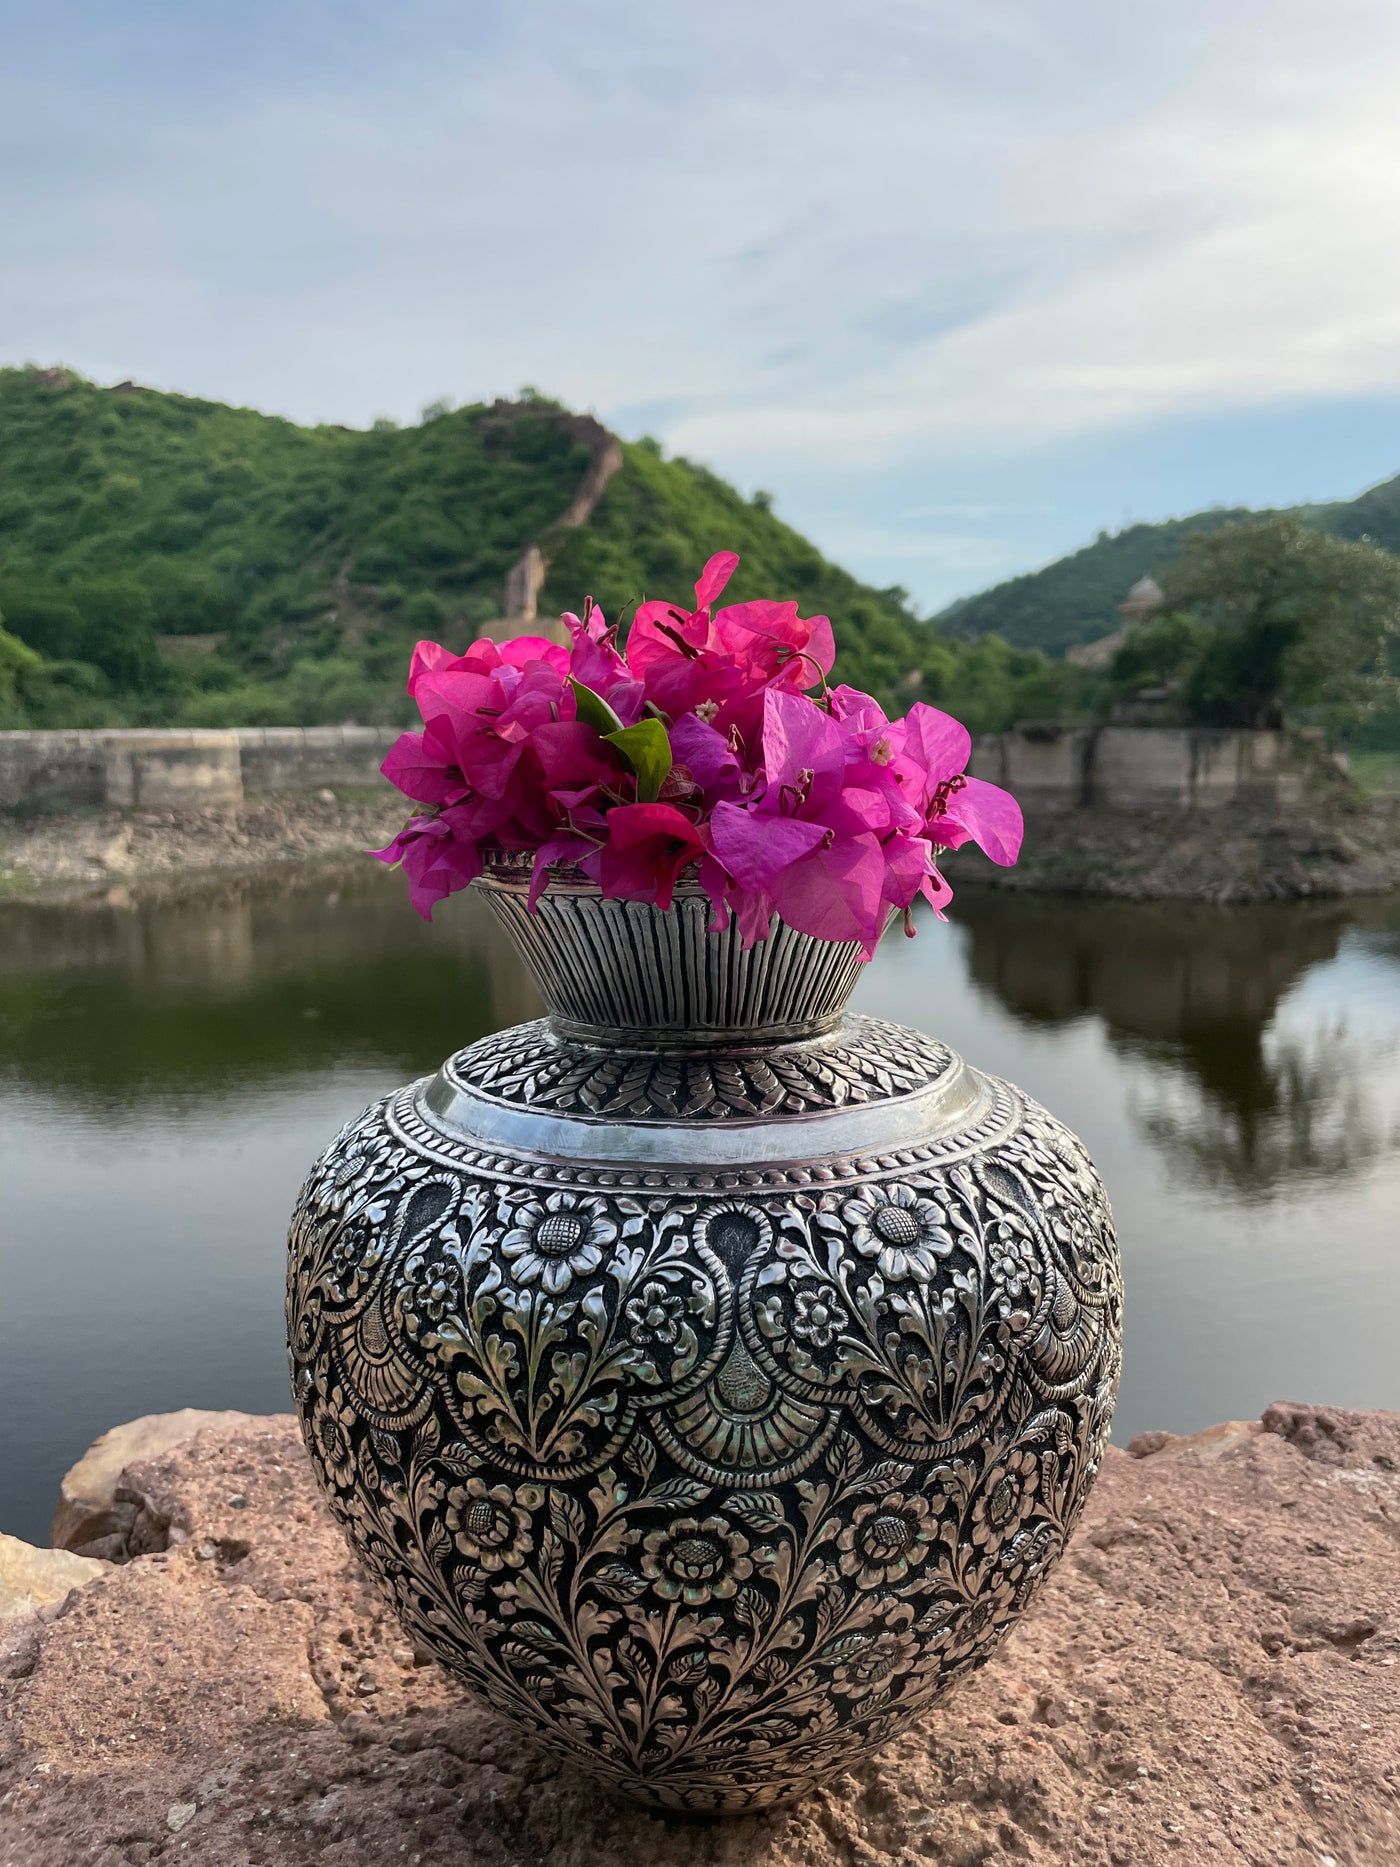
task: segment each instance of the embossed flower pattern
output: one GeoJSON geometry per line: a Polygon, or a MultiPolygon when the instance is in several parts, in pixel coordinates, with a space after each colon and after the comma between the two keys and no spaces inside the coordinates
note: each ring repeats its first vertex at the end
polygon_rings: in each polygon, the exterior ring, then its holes
{"type": "Polygon", "coordinates": [[[841,1531],[838,1541],[840,1571],[863,1588],[888,1587],[902,1583],[911,1571],[925,1563],[938,1530],[938,1518],[927,1498],[897,1493],[883,1500],[862,1502],[856,1509],[852,1521],[841,1531]]]}
{"type": "Polygon", "coordinates": [[[1032,1525],[1020,1531],[1000,1550],[997,1561],[1001,1573],[1024,1590],[1044,1575],[1057,1559],[1063,1546],[1061,1535],[1049,1524],[1041,1523],[1032,1525]]]}
{"type": "Polygon", "coordinates": [[[330,1254],[328,1268],[330,1281],[342,1300],[355,1300],[368,1285],[382,1260],[383,1252],[382,1242],[375,1237],[374,1227],[383,1220],[382,1208],[378,1216],[362,1213],[349,1220],[339,1233],[330,1254]]]}
{"type": "Polygon", "coordinates": [[[612,1780],[633,1780],[638,1746],[694,1730],[697,1750],[675,1777],[678,1800],[710,1807],[716,1782],[795,1756],[821,1770],[910,1721],[949,1681],[983,1660],[1058,1557],[1099,1456],[1116,1378],[1116,1284],[1102,1329],[1069,1326],[1086,1306],[1062,1263],[1054,1342],[1034,1330],[1059,1253],[1048,1208],[1077,1194],[1023,1150],[1013,1162],[1036,1204],[1023,1209],[996,1175],[909,1161],[896,1177],[742,1191],[752,1238],[722,1237],[727,1292],[713,1261],[715,1216],[741,1211],[727,1190],[601,1184],[592,1175],[466,1172],[454,1239],[438,1223],[409,1233],[396,1216],[442,1168],[435,1157],[407,1165],[395,1130],[335,1215],[314,1187],[294,1230],[297,1393],[313,1461],[360,1558],[390,1586],[412,1630],[490,1694],[507,1668],[540,1736],[589,1749],[612,1780]],[[385,1405],[381,1333],[439,1398],[385,1405]],[[997,1371],[1024,1365],[1066,1393],[1027,1414],[1025,1388],[1002,1389],[997,1371]],[[436,1615],[424,1587],[434,1571],[434,1601],[451,1592],[487,1647],[481,1654],[436,1615]],[[743,1446],[706,1439],[718,1403],[744,1420],[743,1446]],[[360,1282],[354,1301],[329,1289],[331,1251],[360,1282]],[[582,1640],[599,1666],[573,1674],[554,1656],[582,1640]],[[783,1602],[789,1585],[833,1611],[798,1619],[783,1602]],[[827,1367],[880,1365],[849,1394],[827,1367]],[[364,1224],[378,1187],[385,1218],[376,1236],[364,1224]]]}
{"type": "Polygon", "coordinates": [[[987,1468],[971,1509],[969,1529],[973,1543],[980,1549],[997,1548],[1013,1536],[1034,1510],[1038,1499],[1040,1466],[1038,1455],[1030,1447],[1014,1447],[987,1468]]]}
{"type": "Polygon", "coordinates": [[[527,1504],[540,1496],[536,1487],[521,1487],[518,1493],[505,1483],[488,1487],[484,1480],[474,1477],[448,1491],[445,1519],[457,1550],[485,1571],[521,1568],[534,1546],[531,1514],[527,1504]]]}
{"type": "Polygon", "coordinates": [[[501,1241],[501,1252],[510,1265],[515,1282],[522,1285],[538,1284],[551,1295],[564,1293],[575,1277],[594,1272],[602,1260],[604,1249],[616,1239],[617,1228],[601,1198],[579,1198],[557,1191],[542,1202],[532,1201],[516,1209],[512,1226],[501,1241]]]}
{"type": "Polygon", "coordinates": [[[624,1313],[632,1340],[642,1347],[674,1347],[679,1340],[684,1326],[685,1296],[681,1291],[658,1280],[648,1280],[624,1305],[624,1313]]]}
{"type": "Polygon", "coordinates": [[[998,1586],[972,1601],[948,1601],[934,1612],[929,1650],[941,1659],[945,1679],[961,1668],[960,1662],[972,1659],[985,1644],[999,1621],[1009,1617],[1013,1597],[998,1586]]]}
{"type": "Polygon", "coordinates": [[[934,1276],[937,1261],[952,1251],[955,1241],[943,1206],[906,1185],[878,1186],[843,1205],[842,1212],[856,1250],[866,1257],[877,1261],[882,1274],[893,1280],[912,1278],[926,1282],[934,1276]]]}
{"type": "Polygon", "coordinates": [[[664,1600],[682,1600],[691,1607],[729,1598],[752,1572],[748,1539],[724,1518],[716,1515],[704,1519],[682,1518],[663,1528],[646,1533],[642,1547],[641,1570],[664,1600]]]}
{"type": "Polygon", "coordinates": [[[987,1229],[987,1267],[998,1315],[1017,1333],[1028,1326],[1037,1300],[1038,1268],[1034,1247],[1024,1222],[1007,1215],[995,1220],[987,1229]]]}
{"type": "Polygon", "coordinates": [[[872,1619],[880,1624],[855,1629],[833,1644],[825,1657],[832,1663],[831,1682],[834,1691],[847,1699],[861,1699],[889,1685],[894,1679],[912,1670],[919,1656],[919,1643],[911,1628],[912,1610],[906,1605],[897,1605],[887,1599],[875,1601],[872,1619]]]}
{"type": "Polygon", "coordinates": [[[357,1421],[354,1411],[346,1402],[344,1396],[337,1387],[326,1400],[318,1399],[312,1412],[310,1430],[313,1441],[328,1474],[338,1488],[348,1489],[355,1477],[355,1457],[351,1430],[357,1421]]]}
{"type": "Polygon", "coordinates": [[[410,1288],[406,1307],[410,1316],[420,1329],[425,1325],[439,1325],[456,1305],[456,1294],[452,1284],[443,1273],[444,1267],[436,1263],[423,1265],[419,1276],[410,1288]]]}

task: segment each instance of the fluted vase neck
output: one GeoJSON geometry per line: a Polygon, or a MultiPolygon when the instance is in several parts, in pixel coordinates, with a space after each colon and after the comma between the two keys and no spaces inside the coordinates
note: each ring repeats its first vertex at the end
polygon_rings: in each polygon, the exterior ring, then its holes
{"type": "Polygon", "coordinates": [[[735,922],[720,932],[711,928],[712,904],[697,884],[683,879],[668,910],[646,903],[607,899],[586,878],[553,880],[532,912],[527,905],[531,869],[527,859],[491,866],[479,882],[547,1006],[554,1031],[573,1044],[608,1049],[720,1050],[809,1041],[837,1029],[864,962],[859,942],[831,942],[798,932],[775,918],[767,938],[745,949],[735,922]]]}

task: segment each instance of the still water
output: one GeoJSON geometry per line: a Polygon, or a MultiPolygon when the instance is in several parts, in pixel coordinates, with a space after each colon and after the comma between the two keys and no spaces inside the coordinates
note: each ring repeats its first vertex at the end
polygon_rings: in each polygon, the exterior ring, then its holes
{"type": "MultiPolygon", "coordinates": [[[[287,1406],[281,1311],[284,1225],[305,1168],[349,1115],[471,1038],[539,1011],[531,990],[477,899],[457,899],[427,928],[406,909],[398,877],[359,873],[137,910],[0,907],[0,1530],[44,1542],[59,1473],[110,1423],[183,1405],[275,1411],[287,1406]]],[[[1400,903],[1219,909],[1023,900],[964,890],[948,928],[926,922],[913,943],[893,935],[858,987],[856,1007],[933,1031],[980,1065],[1018,1081],[1082,1133],[1113,1197],[1127,1273],[1127,1344],[1116,1439],[1155,1425],[1182,1431],[1258,1411],[1279,1396],[1400,1408],[1400,903]]]]}

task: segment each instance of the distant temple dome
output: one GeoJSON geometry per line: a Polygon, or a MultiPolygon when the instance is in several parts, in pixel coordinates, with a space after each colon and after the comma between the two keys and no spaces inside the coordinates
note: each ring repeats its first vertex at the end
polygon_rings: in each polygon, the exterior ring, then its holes
{"type": "Polygon", "coordinates": [[[1132,586],[1126,598],[1119,606],[1119,612],[1127,623],[1131,624],[1143,620],[1161,605],[1164,600],[1164,593],[1159,585],[1151,576],[1145,575],[1132,586]]]}
{"type": "Polygon", "coordinates": [[[1153,578],[1145,575],[1134,584],[1118,608],[1123,621],[1121,626],[1111,633],[1092,641],[1071,646],[1064,652],[1067,664],[1089,671],[1101,671],[1108,668],[1133,627],[1151,616],[1164,602],[1164,592],[1153,578]]]}

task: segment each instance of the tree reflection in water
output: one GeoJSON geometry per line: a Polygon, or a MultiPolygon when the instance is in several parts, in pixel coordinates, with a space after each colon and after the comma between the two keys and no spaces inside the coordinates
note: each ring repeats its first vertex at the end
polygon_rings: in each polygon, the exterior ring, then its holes
{"type": "MultiPolygon", "coordinates": [[[[384,1070],[387,1082],[433,1067],[453,1047],[539,1011],[538,1001],[483,902],[469,896],[446,905],[431,928],[408,912],[400,880],[366,864],[349,872],[231,885],[181,904],[50,909],[10,905],[0,912],[0,1078],[111,1115],[167,1098],[237,1096],[356,1063],[384,1070]]],[[[1253,1199],[1306,1178],[1342,1177],[1397,1142],[1373,1089],[1382,1044],[1393,1049],[1396,1034],[1358,1028],[1345,1012],[1288,1023],[1286,1001],[1308,974],[1337,955],[1343,939],[1366,946],[1380,964],[1400,964],[1396,908],[1390,903],[1340,903],[1228,909],[1058,900],[963,889],[955,914],[967,934],[968,977],[1026,1025],[1056,1028],[1092,1016],[1117,1051],[1150,1064],[1150,1086],[1133,1090],[1138,1130],[1184,1174],[1253,1199]]]]}
{"type": "Polygon", "coordinates": [[[539,1015],[540,1003],[482,902],[473,897],[452,903],[427,927],[407,908],[402,881],[367,863],[351,871],[231,884],[189,900],[128,907],[47,908],[13,905],[0,910],[0,1075],[93,1107],[186,1095],[238,1094],[352,1062],[385,1068],[391,1080],[435,1067],[447,1052],[507,1023],[539,1015]]]}
{"type": "Polygon", "coordinates": [[[1178,903],[1144,905],[1029,898],[963,891],[956,917],[969,933],[969,976],[1023,1022],[1055,1027],[1090,1015],[1100,1022],[1113,1049],[1151,1064],[1153,1088],[1136,1091],[1131,1113],[1141,1131],[1184,1175],[1250,1199],[1283,1193],[1297,1181],[1346,1177],[1364,1162],[1400,1146],[1400,1136],[1372,1086],[1379,1059],[1396,1055],[1396,1032],[1356,1029],[1342,1013],[1290,1029],[1286,1000],[1310,972],[1336,957],[1345,938],[1382,958],[1400,962],[1395,906],[1385,902],[1296,904],[1224,909],[1178,903]]]}

